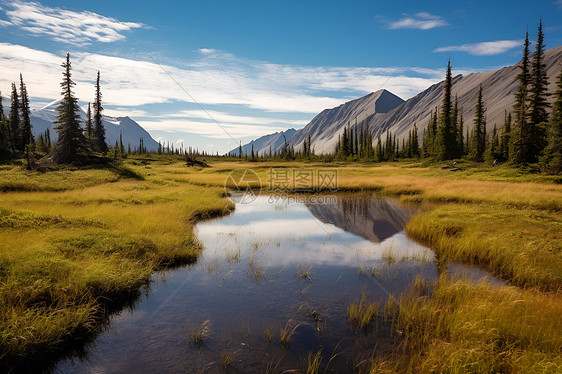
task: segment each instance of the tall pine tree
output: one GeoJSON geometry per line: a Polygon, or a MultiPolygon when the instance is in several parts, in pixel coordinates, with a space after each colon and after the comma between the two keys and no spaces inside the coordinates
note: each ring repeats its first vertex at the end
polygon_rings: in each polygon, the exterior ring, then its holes
{"type": "Polygon", "coordinates": [[[107,153],[108,149],[105,137],[105,129],[102,120],[102,113],[103,109],[102,104],[102,97],[100,85],[100,73],[98,70],[95,91],[95,98],[93,107],[94,107],[93,123],[94,139],[95,149],[103,154],[107,153]]]}
{"type": "Polygon", "coordinates": [[[15,83],[12,83],[11,98],[11,104],[8,121],[9,122],[8,131],[9,129],[10,144],[11,150],[14,155],[21,150],[20,144],[21,134],[20,111],[20,102],[15,83]]]}
{"type": "Polygon", "coordinates": [[[544,60],[544,35],[542,29],[542,19],[538,28],[538,33],[535,52],[532,56],[528,101],[529,105],[528,132],[528,145],[526,154],[524,156],[525,162],[536,162],[540,154],[546,145],[544,126],[548,119],[547,109],[550,105],[547,100],[548,92],[548,83],[546,67],[544,60]]]}
{"type": "Polygon", "coordinates": [[[542,29],[542,21],[541,19],[538,29],[538,33],[535,52],[532,56],[528,102],[529,100],[529,122],[533,125],[537,125],[548,120],[548,116],[547,109],[550,105],[547,100],[548,92],[548,81],[546,67],[544,60],[544,51],[545,47],[544,40],[544,35],[542,29]]]}
{"type": "Polygon", "coordinates": [[[504,124],[502,131],[500,147],[501,155],[501,161],[505,161],[509,160],[510,156],[510,147],[511,125],[512,119],[511,112],[508,113],[505,109],[504,124]]]}
{"type": "Polygon", "coordinates": [[[80,120],[78,100],[74,95],[73,88],[75,84],[72,79],[71,69],[70,54],[67,52],[66,61],[61,65],[63,68],[63,79],[61,83],[63,99],[57,108],[58,114],[57,118],[55,122],[59,126],[55,127],[58,133],[58,140],[53,154],[55,162],[66,163],[71,163],[77,161],[85,149],[85,138],[80,124],[80,120]]]}
{"type": "Polygon", "coordinates": [[[4,114],[4,112],[1,91],[0,94],[0,160],[6,160],[11,157],[11,153],[9,139],[9,134],[8,121],[4,114]]]}
{"type": "Polygon", "coordinates": [[[457,157],[457,143],[456,114],[453,110],[452,99],[452,81],[451,64],[449,60],[443,88],[443,99],[437,132],[434,144],[434,149],[435,155],[438,160],[447,160],[457,157]]]}
{"type": "Polygon", "coordinates": [[[557,89],[555,93],[555,100],[553,104],[553,108],[550,122],[548,128],[548,143],[543,156],[541,159],[541,165],[543,170],[550,173],[557,174],[562,173],[562,69],[557,78],[557,89]]]}
{"type": "Polygon", "coordinates": [[[510,161],[516,164],[525,162],[528,153],[530,138],[527,119],[528,115],[527,105],[528,97],[528,89],[530,80],[529,59],[529,39],[527,30],[524,43],[523,56],[519,67],[521,72],[516,76],[519,81],[518,91],[515,94],[515,102],[514,106],[515,120],[514,128],[510,136],[510,161]]]}
{"type": "MultiPolygon", "coordinates": [[[[27,91],[26,86],[23,80],[22,74],[20,74],[20,98],[21,126],[20,151],[26,151],[26,148],[33,147],[34,141],[32,130],[32,126],[30,118],[30,108],[29,97],[27,91]]],[[[28,150],[28,152],[32,150],[28,150]]]]}
{"type": "Polygon", "coordinates": [[[486,140],[486,129],[485,110],[483,102],[482,84],[480,86],[478,94],[477,101],[475,108],[475,114],[473,131],[471,145],[470,154],[470,158],[475,161],[482,161],[484,155],[486,140]]]}
{"type": "Polygon", "coordinates": [[[91,105],[89,102],[88,105],[86,114],[85,131],[85,135],[87,142],[87,144],[88,148],[92,149],[94,145],[93,142],[94,134],[93,130],[93,126],[91,110],[91,105]]]}

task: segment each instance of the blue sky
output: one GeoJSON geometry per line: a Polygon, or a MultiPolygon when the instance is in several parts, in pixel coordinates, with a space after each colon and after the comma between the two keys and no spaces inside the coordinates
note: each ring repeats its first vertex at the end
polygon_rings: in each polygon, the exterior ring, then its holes
{"type": "Polygon", "coordinates": [[[292,127],[301,128],[320,111],[384,87],[405,100],[443,78],[447,59],[451,58],[455,74],[492,69],[516,63],[520,59],[521,43],[527,25],[534,40],[539,18],[543,19],[547,48],[562,45],[562,1],[445,1],[426,2],[412,1],[215,1],[211,2],[193,1],[75,1],[0,1],[0,89],[5,96],[20,72],[24,75],[35,108],[58,98],[62,59],[66,51],[71,53],[78,97],[83,105],[93,98],[93,82],[98,69],[101,73],[106,115],[128,115],[148,129],[155,139],[187,144],[213,152],[224,152],[255,137],[292,127]]]}

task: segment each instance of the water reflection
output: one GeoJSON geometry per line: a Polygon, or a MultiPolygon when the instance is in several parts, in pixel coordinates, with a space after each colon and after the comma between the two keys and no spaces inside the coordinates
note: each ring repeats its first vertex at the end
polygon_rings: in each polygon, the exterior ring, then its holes
{"type": "MultiPolygon", "coordinates": [[[[150,295],[133,310],[126,310],[112,318],[110,328],[87,348],[87,359],[66,360],[57,367],[60,372],[116,373],[193,372],[263,372],[268,364],[278,365],[278,371],[302,368],[309,350],[329,355],[336,347],[341,354],[330,365],[337,372],[345,372],[356,363],[372,355],[375,345],[378,353],[389,352],[395,343],[385,328],[367,334],[358,331],[350,325],[347,315],[347,306],[359,300],[362,292],[384,304],[389,296],[404,293],[416,277],[432,280],[438,277],[432,250],[407,239],[403,229],[414,211],[400,206],[396,201],[364,195],[344,195],[331,204],[306,204],[284,200],[269,201],[268,197],[260,197],[250,204],[237,204],[235,212],[228,217],[197,224],[197,235],[205,249],[196,265],[153,275],[150,295]],[[208,332],[199,345],[191,344],[191,335],[207,321],[208,332]],[[282,345],[279,340],[284,327],[295,330],[290,344],[282,345]]],[[[480,271],[471,275],[477,280],[485,274],[480,271]]]]}

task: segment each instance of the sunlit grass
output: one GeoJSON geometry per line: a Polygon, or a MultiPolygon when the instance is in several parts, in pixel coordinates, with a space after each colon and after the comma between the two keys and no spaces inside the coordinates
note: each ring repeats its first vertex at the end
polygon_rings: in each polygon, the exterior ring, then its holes
{"type": "Polygon", "coordinates": [[[404,371],[424,373],[434,372],[436,367],[441,372],[559,372],[562,368],[562,322],[559,317],[562,309],[562,301],[558,296],[548,295],[535,290],[522,290],[515,287],[492,287],[484,283],[474,285],[464,281],[451,281],[443,276],[433,288],[431,297],[421,297],[418,289],[400,299],[400,307],[392,302],[386,308],[386,313],[392,317],[397,335],[401,341],[401,349],[408,358],[395,363],[404,371]]]}
{"type": "MultiPolygon", "coordinates": [[[[420,210],[406,228],[410,236],[434,249],[441,264],[450,261],[474,264],[518,286],[497,288],[441,279],[429,295],[429,287],[417,280],[413,288],[416,296],[404,296],[402,310],[387,304],[386,317],[392,319],[394,335],[401,343],[399,358],[370,360],[371,372],[562,372],[562,351],[560,317],[562,310],[559,293],[562,288],[562,189],[559,178],[527,173],[504,166],[491,169],[472,167],[458,173],[410,162],[384,164],[269,162],[251,163],[209,160],[211,168],[187,168],[179,158],[155,156],[151,159],[128,159],[121,165],[108,168],[63,169],[46,173],[28,172],[18,166],[6,165],[0,168],[0,344],[0,360],[46,350],[70,338],[98,329],[103,306],[100,300],[117,299],[123,293],[133,292],[146,282],[154,269],[195,260],[200,249],[192,229],[196,220],[224,214],[234,207],[224,196],[223,186],[230,170],[250,166],[261,177],[261,186],[266,188],[268,168],[337,167],[339,190],[368,190],[395,197],[405,204],[415,204],[420,210]]],[[[363,298],[348,310],[350,322],[361,330],[378,322],[378,306],[363,298]]],[[[265,278],[265,269],[251,256],[247,273],[257,280],[265,278]]],[[[296,328],[288,324],[278,332],[281,345],[287,347],[296,328]]],[[[382,279],[387,272],[383,267],[362,268],[358,271],[382,279]]],[[[388,251],[383,257],[386,268],[399,260],[388,251]]],[[[311,280],[310,270],[303,267],[295,275],[300,279],[311,280]]],[[[224,254],[232,264],[241,260],[238,252],[224,254]]],[[[265,332],[266,341],[275,339],[272,330],[265,332]]],[[[260,243],[255,242],[251,251],[258,254],[260,243]]],[[[315,368],[315,354],[308,359],[315,368]]],[[[277,371],[272,362],[268,370],[277,371]]]]}
{"type": "Polygon", "coordinates": [[[368,302],[365,292],[362,292],[362,296],[360,302],[357,304],[352,304],[347,308],[348,313],[348,317],[351,324],[358,329],[366,331],[376,327],[377,318],[379,306],[376,302],[372,303],[368,302]]]}
{"type": "MultiPolygon", "coordinates": [[[[43,351],[63,342],[77,332],[94,331],[100,323],[103,310],[99,301],[117,300],[121,294],[134,291],[147,280],[154,269],[173,264],[194,261],[200,249],[192,230],[195,220],[228,212],[233,204],[222,198],[223,190],[175,183],[153,169],[154,175],[145,174],[143,164],[134,165],[135,160],[128,160],[126,165],[111,169],[67,169],[42,174],[23,170],[16,167],[0,171],[0,190],[11,191],[0,194],[0,354],[0,360],[43,351]],[[30,187],[11,188],[17,184],[30,187]]],[[[182,169],[180,163],[174,168],[182,169]]]]}

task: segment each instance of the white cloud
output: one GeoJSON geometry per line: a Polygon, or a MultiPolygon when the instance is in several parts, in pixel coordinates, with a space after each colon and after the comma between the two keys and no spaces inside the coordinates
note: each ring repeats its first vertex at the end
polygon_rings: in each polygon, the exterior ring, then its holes
{"type": "MultiPolygon", "coordinates": [[[[130,116],[152,130],[192,132],[227,139],[226,134],[212,119],[222,124],[234,136],[257,136],[294,127],[302,127],[314,114],[383,87],[405,99],[414,95],[442,79],[445,71],[413,67],[331,67],[286,65],[243,59],[220,50],[191,62],[174,66],[105,55],[71,52],[71,57],[76,96],[83,102],[93,101],[94,81],[98,70],[101,71],[101,82],[106,114],[113,116],[130,116]],[[229,110],[186,110],[180,107],[182,103],[194,103],[195,101],[205,107],[229,104],[229,110]],[[156,112],[141,106],[166,103],[169,113],[156,112]],[[251,114],[236,114],[236,105],[251,110],[251,114]]],[[[6,43],[0,43],[0,91],[9,92],[10,82],[17,80],[21,71],[33,102],[53,100],[60,96],[61,64],[64,56],[6,43]]]]}
{"type": "Polygon", "coordinates": [[[178,132],[191,133],[218,139],[227,139],[248,137],[252,137],[256,138],[265,135],[280,131],[285,131],[286,127],[267,126],[240,124],[221,124],[220,126],[213,122],[209,122],[186,120],[181,120],[166,119],[162,120],[141,120],[137,121],[141,126],[147,130],[156,130],[172,132],[178,132]]]}
{"type": "MultiPolygon", "coordinates": [[[[52,8],[36,2],[28,2],[14,1],[9,4],[10,10],[4,10],[11,24],[32,34],[40,36],[46,36],[56,41],[76,45],[87,45],[94,41],[108,43],[126,39],[122,32],[145,27],[142,23],[126,22],[87,11],[77,12],[60,8],[52,8]]],[[[2,21],[0,25],[7,26],[6,21],[2,21]]]]}
{"type": "Polygon", "coordinates": [[[266,125],[283,123],[298,126],[305,126],[309,121],[296,120],[292,120],[254,116],[240,116],[218,111],[192,110],[182,110],[182,111],[161,115],[158,117],[165,118],[199,118],[216,121],[220,123],[239,123],[261,125],[266,125]]]}
{"type": "Polygon", "coordinates": [[[426,30],[450,25],[449,23],[441,17],[425,12],[421,12],[413,16],[407,16],[399,20],[388,23],[388,29],[413,29],[426,30]]]}
{"type": "Polygon", "coordinates": [[[503,53],[515,47],[521,46],[523,42],[520,40],[498,40],[496,41],[486,42],[465,44],[456,46],[451,46],[441,47],[434,50],[434,52],[448,52],[455,51],[466,52],[470,54],[480,56],[495,55],[503,53]]]}
{"type": "Polygon", "coordinates": [[[203,48],[202,48],[198,50],[201,54],[208,54],[215,53],[216,51],[215,49],[203,48]]]}

